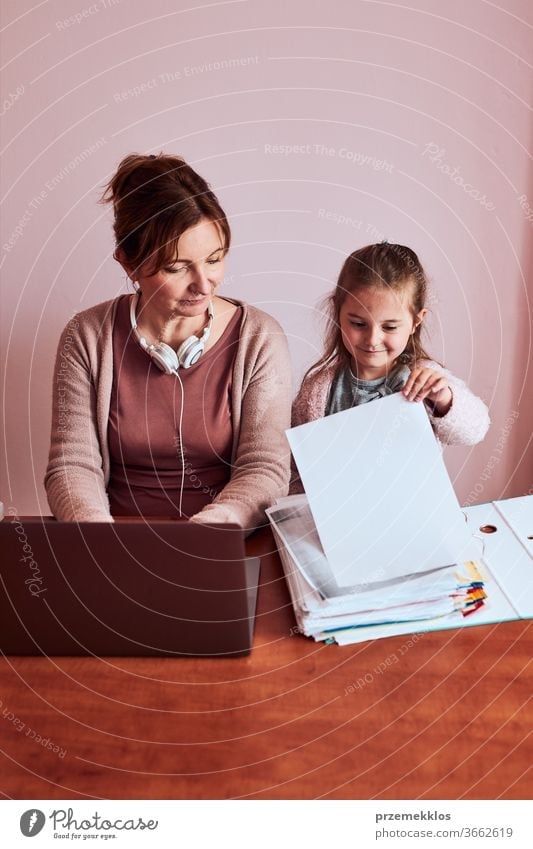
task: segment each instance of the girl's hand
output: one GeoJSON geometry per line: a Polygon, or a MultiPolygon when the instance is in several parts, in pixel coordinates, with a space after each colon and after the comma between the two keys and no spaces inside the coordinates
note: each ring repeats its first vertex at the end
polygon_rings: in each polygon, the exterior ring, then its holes
{"type": "Polygon", "coordinates": [[[428,401],[432,407],[435,414],[439,416],[444,416],[451,407],[453,395],[445,377],[439,372],[429,368],[423,368],[419,367],[412,370],[410,375],[402,391],[404,395],[408,400],[415,401],[428,401]]]}

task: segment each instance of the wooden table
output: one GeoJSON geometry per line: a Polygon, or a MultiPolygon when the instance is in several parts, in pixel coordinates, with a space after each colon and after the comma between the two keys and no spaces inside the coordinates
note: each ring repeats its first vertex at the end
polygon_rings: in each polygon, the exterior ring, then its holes
{"type": "Polygon", "coordinates": [[[0,700],[1,768],[0,787],[4,797],[19,799],[97,798],[182,799],[192,798],[371,799],[530,798],[532,789],[528,736],[531,726],[531,679],[527,674],[533,646],[531,622],[525,621],[422,635],[415,640],[401,636],[344,648],[316,643],[297,634],[288,594],[269,531],[263,530],[248,542],[248,552],[262,555],[262,573],[254,650],[250,657],[226,660],[160,659],[2,658],[0,700]]]}

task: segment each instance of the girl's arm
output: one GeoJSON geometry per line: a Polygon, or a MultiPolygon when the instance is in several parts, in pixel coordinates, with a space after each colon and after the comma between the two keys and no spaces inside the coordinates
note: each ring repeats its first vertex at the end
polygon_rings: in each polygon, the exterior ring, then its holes
{"type": "Polygon", "coordinates": [[[337,365],[329,365],[311,373],[304,378],[292,406],[292,415],[291,426],[294,427],[320,418],[325,415],[326,405],[332,382],[337,370],[337,365]]]}
{"type": "Polygon", "coordinates": [[[96,393],[91,376],[88,356],[80,337],[77,324],[74,319],[67,325],[59,341],[53,378],[51,442],[45,484],[49,505],[56,519],[66,521],[112,521],[104,478],[101,448],[97,432],[96,393]]]}
{"type": "MultiPolygon", "coordinates": [[[[299,390],[292,404],[291,421],[291,427],[295,427],[320,417],[324,415],[325,410],[321,408],[321,398],[316,400],[316,386],[319,376],[314,374],[306,376],[302,382],[299,390]]],[[[304,492],[304,488],[297,469],[294,459],[291,454],[289,495],[300,494],[304,492]]]]}
{"type": "MultiPolygon", "coordinates": [[[[474,445],[483,440],[490,424],[488,410],[484,402],[472,393],[465,383],[438,364],[432,361],[424,361],[421,365],[421,369],[429,369],[437,375],[433,380],[433,386],[441,387],[443,378],[452,395],[448,403],[441,403],[441,409],[432,401],[429,395],[424,399],[433,429],[440,442],[452,445],[474,445]]],[[[450,397],[447,392],[441,391],[438,397],[446,400],[450,397]]],[[[431,377],[426,385],[431,387],[431,377]]],[[[410,378],[405,388],[409,387],[410,378]]]]}
{"type": "MultiPolygon", "coordinates": [[[[326,405],[332,382],[338,367],[334,365],[316,371],[304,378],[292,406],[291,428],[320,418],[325,415],[326,405]]],[[[291,456],[291,479],[289,491],[290,495],[303,493],[304,489],[294,460],[291,456]]]]}
{"type": "Polygon", "coordinates": [[[291,427],[295,427],[306,422],[311,420],[310,415],[310,400],[312,379],[309,377],[303,381],[297,394],[292,404],[291,419],[291,427]]]}

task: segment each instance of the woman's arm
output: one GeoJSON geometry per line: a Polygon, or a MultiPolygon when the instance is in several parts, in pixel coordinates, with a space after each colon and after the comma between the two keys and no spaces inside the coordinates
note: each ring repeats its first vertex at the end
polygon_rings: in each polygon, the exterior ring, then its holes
{"type": "Polygon", "coordinates": [[[257,352],[252,373],[242,396],[240,431],[230,481],[210,504],[193,517],[193,521],[217,523],[234,522],[250,531],[265,521],[264,512],[277,498],[287,494],[289,475],[289,449],[285,431],[290,425],[291,370],[287,342],[283,332],[279,331],[265,334],[257,352]]]}
{"type": "Polygon", "coordinates": [[[96,393],[87,349],[82,340],[79,321],[75,317],[62,333],[57,352],[53,381],[51,442],[48,465],[45,478],[45,486],[50,507],[56,519],[67,521],[112,521],[105,485],[101,448],[98,435],[96,393]]]}

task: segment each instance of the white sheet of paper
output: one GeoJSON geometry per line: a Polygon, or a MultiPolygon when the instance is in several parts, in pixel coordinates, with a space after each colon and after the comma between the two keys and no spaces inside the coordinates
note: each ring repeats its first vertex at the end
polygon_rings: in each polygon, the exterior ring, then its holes
{"type": "Polygon", "coordinates": [[[470,534],[461,511],[423,404],[407,401],[399,392],[387,397],[288,430],[287,435],[309,502],[324,551],[339,585],[346,586],[378,581],[452,564],[469,556],[470,534]]]}

